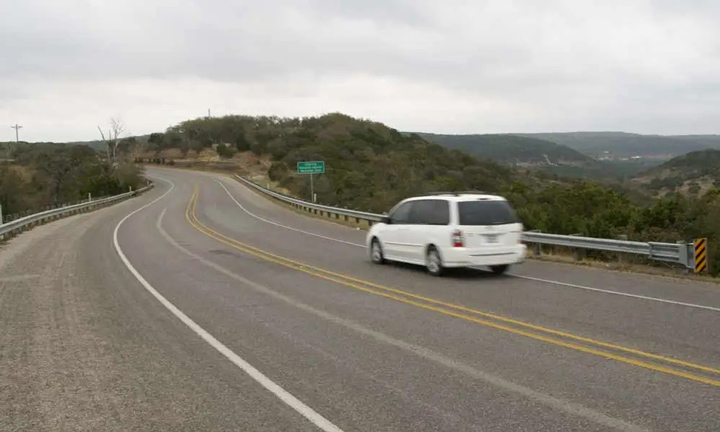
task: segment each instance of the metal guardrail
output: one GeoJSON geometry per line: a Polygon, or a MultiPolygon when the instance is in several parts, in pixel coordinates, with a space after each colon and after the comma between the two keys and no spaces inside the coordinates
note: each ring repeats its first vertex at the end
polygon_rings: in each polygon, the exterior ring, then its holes
{"type": "MultiPolygon", "coordinates": [[[[637,255],[646,257],[652,260],[682,265],[689,269],[694,269],[695,264],[693,256],[693,243],[682,242],[672,243],[644,242],[553,234],[528,231],[523,233],[523,241],[533,245],[538,254],[542,245],[561,247],[565,247],[578,250],[590,250],[637,255]]],[[[346,220],[353,217],[357,222],[366,221],[370,224],[380,222],[385,215],[352,210],[312,203],[282,194],[263,187],[252,181],[236,174],[235,177],[244,184],[264,194],[301,209],[316,213],[340,216],[344,216],[346,220]]]]}
{"type": "Polygon", "coordinates": [[[0,239],[5,239],[14,235],[19,232],[27,230],[35,226],[67,216],[83,212],[112,204],[142,193],[155,187],[151,182],[148,186],[132,191],[106,198],[98,199],[45,211],[32,214],[0,225],[0,239]]]}
{"type": "Polygon", "coordinates": [[[257,184],[236,174],[235,177],[245,184],[259,191],[264,194],[268,195],[287,203],[292,204],[298,207],[304,208],[318,212],[324,212],[370,222],[380,222],[384,215],[329,206],[312,203],[298,199],[272,191],[257,184]]]}

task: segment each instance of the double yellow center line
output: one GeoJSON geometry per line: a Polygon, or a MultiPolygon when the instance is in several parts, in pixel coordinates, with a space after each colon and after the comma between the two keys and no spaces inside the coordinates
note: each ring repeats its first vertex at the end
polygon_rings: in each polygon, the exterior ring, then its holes
{"type": "Polygon", "coordinates": [[[186,209],[186,219],[196,229],[209,237],[234,249],[279,265],[348,287],[470,322],[589,354],[710,385],[720,387],[720,369],[709,367],[588,338],[485,312],[363,280],[277,255],[239,241],[212,229],[198,219],[196,215],[196,209],[199,193],[196,186],[186,209]]]}

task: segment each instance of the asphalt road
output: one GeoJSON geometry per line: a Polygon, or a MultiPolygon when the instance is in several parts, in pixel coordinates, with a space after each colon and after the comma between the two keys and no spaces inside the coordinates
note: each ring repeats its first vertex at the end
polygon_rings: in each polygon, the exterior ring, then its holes
{"type": "Polygon", "coordinates": [[[720,286],[529,261],[501,278],[482,271],[457,271],[439,280],[407,265],[372,266],[362,245],[364,232],[300,215],[263,198],[229,178],[214,174],[151,168],[157,187],[145,195],[118,205],[42,226],[20,236],[0,249],[0,431],[132,430],[209,431],[719,431],[720,419],[720,286]]]}

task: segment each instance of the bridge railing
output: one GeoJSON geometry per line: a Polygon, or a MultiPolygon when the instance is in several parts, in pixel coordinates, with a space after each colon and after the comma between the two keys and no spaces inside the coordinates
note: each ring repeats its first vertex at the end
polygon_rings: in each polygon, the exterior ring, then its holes
{"type": "Polygon", "coordinates": [[[85,201],[78,204],[73,204],[59,207],[48,210],[35,213],[0,224],[0,240],[8,238],[33,227],[71,215],[88,211],[113,204],[144,192],[155,187],[151,182],[146,186],[136,190],[113,196],[92,200],[85,201]]]}
{"type": "MultiPolygon", "coordinates": [[[[643,242],[615,239],[596,238],[570,235],[563,235],[526,231],[523,235],[523,242],[532,246],[533,250],[539,254],[542,245],[557,247],[564,247],[577,250],[592,250],[641,256],[656,261],[681,265],[688,269],[695,269],[694,250],[694,244],[683,241],[673,243],[643,242]]],[[[380,222],[385,215],[317,204],[302,200],[273,191],[237,174],[236,175],[237,180],[263,194],[269,196],[298,209],[320,215],[335,216],[338,220],[341,216],[347,221],[353,218],[356,222],[365,221],[370,225],[380,222]]]]}

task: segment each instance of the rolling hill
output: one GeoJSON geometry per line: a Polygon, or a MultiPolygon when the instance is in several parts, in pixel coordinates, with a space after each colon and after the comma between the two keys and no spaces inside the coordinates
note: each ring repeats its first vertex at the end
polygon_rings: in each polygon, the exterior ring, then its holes
{"type": "Polygon", "coordinates": [[[653,192],[662,194],[678,192],[695,195],[703,193],[712,187],[720,187],[720,150],[708,149],[689,153],[672,159],[657,167],[651,169],[635,178],[634,181],[653,192]]]}
{"type": "Polygon", "coordinates": [[[646,159],[666,160],[690,152],[708,149],[720,149],[720,135],[690,135],[668,136],[635,134],[620,132],[574,132],[570,133],[551,133],[517,134],[521,136],[551,141],[566,146],[595,158],[602,159],[620,159],[638,157],[646,159]]]}
{"type": "Polygon", "coordinates": [[[636,175],[663,162],[663,160],[647,159],[596,159],[566,145],[553,142],[549,140],[509,134],[447,135],[424,133],[417,133],[423,138],[446,147],[465,151],[478,157],[488,159],[517,168],[526,168],[565,178],[581,178],[615,183],[636,175]]]}
{"type": "Polygon", "coordinates": [[[432,143],[415,134],[405,134],[380,123],[357,119],[337,113],[314,117],[292,118],[237,116],[202,118],[186,121],[164,132],[150,135],[146,144],[145,159],[152,158],[155,153],[176,149],[178,159],[186,158],[191,152],[199,154],[208,149],[212,149],[225,160],[232,160],[247,152],[272,159],[268,173],[271,180],[297,196],[309,197],[309,177],[296,174],[296,165],[298,161],[323,160],[326,164],[326,174],[316,176],[314,186],[318,201],[332,205],[338,204],[362,210],[385,211],[402,198],[419,193],[442,190],[482,190],[499,192],[522,177],[510,168],[489,160],[481,160],[469,154],[432,143]]]}
{"type": "Polygon", "coordinates": [[[506,134],[451,135],[424,133],[416,133],[423,138],[448,148],[465,151],[476,156],[518,166],[555,165],[572,165],[576,166],[592,163],[592,158],[569,147],[545,140],[506,134]]]}

